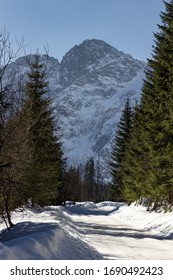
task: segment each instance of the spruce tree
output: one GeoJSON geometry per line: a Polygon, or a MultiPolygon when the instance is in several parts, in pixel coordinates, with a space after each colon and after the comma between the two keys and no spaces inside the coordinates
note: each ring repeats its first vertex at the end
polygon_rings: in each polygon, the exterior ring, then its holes
{"type": "Polygon", "coordinates": [[[24,106],[24,113],[26,140],[26,145],[25,149],[26,163],[24,169],[24,178],[27,189],[27,197],[31,198],[33,206],[35,203],[43,205],[48,204],[57,197],[57,201],[64,200],[63,183],[63,164],[62,155],[63,155],[61,146],[55,133],[55,127],[52,109],[51,108],[51,101],[48,97],[48,84],[46,80],[46,73],[43,65],[40,61],[40,56],[36,54],[33,61],[30,65],[30,70],[28,73],[28,79],[26,83],[26,100],[24,106]]]}
{"type": "Polygon", "coordinates": [[[100,159],[97,159],[96,163],[95,174],[95,202],[99,202],[103,200],[104,200],[104,183],[101,170],[101,166],[100,159]]]}
{"type": "Polygon", "coordinates": [[[111,199],[114,200],[118,201],[122,200],[123,187],[122,180],[122,166],[125,155],[127,143],[128,143],[130,132],[132,120],[132,111],[130,105],[128,97],[127,99],[124,108],[122,112],[122,115],[119,122],[116,132],[112,147],[112,154],[110,164],[112,178],[111,199]]]}
{"type": "Polygon", "coordinates": [[[139,112],[138,113],[138,120],[134,126],[134,130],[129,147],[129,154],[126,158],[125,169],[125,179],[126,189],[130,193],[130,188],[137,189],[141,195],[147,195],[157,202],[162,199],[172,203],[173,199],[173,125],[172,127],[173,119],[173,0],[169,3],[165,2],[166,11],[161,13],[162,25],[159,25],[159,32],[155,36],[155,44],[152,59],[148,60],[148,69],[146,72],[146,79],[143,86],[141,103],[139,112]],[[131,162],[128,160],[133,157],[133,173],[130,172],[131,162]],[[136,178],[131,186],[126,183],[132,181],[132,176],[136,178]],[[135,149],[132,143],[133,141],[135,144],[135,149]]]}
{"type": "Polygon", "coordinates": [[[124,187],[123,190],[123,196],[124,200],[130,203],[136,200],[141,196],[145,196],[147,190],[146,183],[144,179],[148,171],[148,165],[146,159],[146,155],[148,151],[143,147],[143,134],[141,130],[142,125],[140,124],[143,119],[141,113],[140,106],[136,106],[134,109],[133,117],[129,139],[126,147],[126,151],[123,162],[122,167],[122,183],[124,187]]]}
{"type": "Polygon", "coordinates": [[[85,196],[84,194],[85,200],[95,201],[95,165],[94,160],[92,157],[88,159],[85,166],[84,177],[84,188],[85,196]]]}
{"type": "Polygon", "coordinates": [[[79,167],[77,168],[70,166],[70,167],[65,173],[65,182],[67,197],[68,200],[77,201],[81,201],[81,190],[82,182],[80,176],[79,167]]]}

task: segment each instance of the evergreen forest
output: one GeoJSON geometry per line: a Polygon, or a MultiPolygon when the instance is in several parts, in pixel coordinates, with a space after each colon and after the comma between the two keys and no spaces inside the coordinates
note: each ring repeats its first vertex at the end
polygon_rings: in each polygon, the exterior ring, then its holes
{"type": "Polygon", "coordinates": [[[152,58],[148,60],[148,66],[146,72],[146,77],[143,84],[141,102],[132,109],[132,115],[128,103],[126,104],[116,133],[116,137],[112,147],[112,156],[110,164],[113,180],[111,189],[113,197],[129,203],[143,198],[147,198],[148,202],[153,205],[153,210],[160,205],[164,205],[167,209],[173,202],[173,1],[171,0],[170,3],[165,2],[165,12],[161,12],[162,25],[158,25],[159,31],[154,35],[155,43],[153,50],[152,58]]]}

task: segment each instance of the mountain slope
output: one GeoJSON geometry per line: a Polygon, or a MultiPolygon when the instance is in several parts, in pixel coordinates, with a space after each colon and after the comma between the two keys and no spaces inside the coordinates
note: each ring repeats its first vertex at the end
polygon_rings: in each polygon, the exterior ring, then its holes
{"type": "MultiPolygon", "coordinates": [[[[84,163],[88,157],[93,157],[100,160],[105,175],[108,179],[108,166],[107,162],[110,156],[110,148],[111,142],[114,136],[116,126],[119,119],[127,96],[129,96],[132,104],[139,100],[144,76],[145,63],[134,59],[129,55],[123,53],[103,41],[94,39],[92,40],[86,40],[82,43],[73,47],[63,58],[61,63],[53,57],[42,56],[41,59],[47,64],[47,68],[50,92],[54,102],[55,111],[57,118],[57,126],[61,128],[62,140],[65,153],[69,160],[69,164],[79,165],[79,163],[84,163]]],[[[28,63],[26,58],[23,57],[18,59],[9,66],[8,75],[12,75],[17,68],[17,77],[23,77],[28,69],[28,63]]],[[[28,56],[31,60],[33,56],[28,56]]]]}
{"type": "Polygon", "coordinates": [[[71,49],[64,57],[61,63],[60,70],[61,68],[60,80],[62,88],[56,98],[56,107],[60,114],[60,124],[63,129],[63,134],[64,146],[71,163],[78,164],[84,161],[89,157],[92,156],[101,160],[103,168],[107,174],[107,161],[110,156],[110,144],[115,132],[116,125],[120,117],[121,113],[127,95],[133,104],[139,99],[144,76],[145,63],[134,59],[132,57],[121,52],[102,41],[98,40],[87,40],[71,49]]]}

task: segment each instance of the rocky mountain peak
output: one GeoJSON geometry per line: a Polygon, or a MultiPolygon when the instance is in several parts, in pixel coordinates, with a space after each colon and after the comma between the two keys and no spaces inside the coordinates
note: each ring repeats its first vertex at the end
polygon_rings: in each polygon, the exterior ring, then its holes
{"type": "MultiPolygon", "coordinates": [[[[120,117],[125,101],[128,96],[132,105],[136,103],[140,98],[142,84],[145,76],[144,72],[146,65],[145,63],[135,59],[131,56],[120,51],[103,41],[94,39],[84,41],[80,44],[75,46],[65,55],[60,63],[54,58],[43,56],[40,58],[47,63],[48,77],[50,92],[54,101],[55,114],[57,117],[57,127],[60,127],[62,136],[61,140],[63,144],[65,155],[68,159],[69,164],[78,165],[85,162],[89,157],[100,160],[103,171],[107,177],[108,163],[110,158],[111,144],[114,137],[116,127],[120,117]]],[[[28,69],[26,58],[20,58],[9,66],[9,76],[13,74],[17,68],[18,76],[24,75],[28,69]]]]}
{"type": "Polygon", "coordinates": [[[66,83],[69,85],[71,83],[78,77],[83,75],[89,71],[92,66],[97,64],[101,59],[107,55],[111,55],[111,52],[113,52],[114,48],[105,42],[100,40],[92,39],[94,40],[84,40],[81,44],[77,45],[74,46],[63,58],[61,64],[61,73],[62,71],[61,81],[63,84],[66,83]]]}
{"type": "Polygon", "coordinates": [[[95,62],[99,59],[104,56],[108,53],[111,53],[112,50],[114,50],[114,48],[105,42],[100,40],[93,39],[91,40],[84,40],[81,44],[77,45],[70,49],[68,53],[64,56],[62,61],[62,65],[66,64],[69,60],[74,61],[72,60],[77,61],[84,65],[84,67],[88,66],[91,63],[95,62]]]}

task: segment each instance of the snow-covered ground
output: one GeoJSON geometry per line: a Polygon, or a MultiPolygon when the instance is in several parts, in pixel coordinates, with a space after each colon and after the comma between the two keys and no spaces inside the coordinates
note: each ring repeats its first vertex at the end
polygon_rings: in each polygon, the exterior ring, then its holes
{"type": "Polygon", "coordinates": [[[34,259],[85,260],[114,259],[162,259],[173,260],[173,213],[148,213],[144,207],[132,205],[128,206],[122,203],[110,202],[103,202],[96,204],[89,202],[84,203],[77,203],[73,206],[51,206],[44,209],[39,209],[35,210],[31,209],[18,210],[13,215],[13,220],[15,224],[11,231],[6,232],[5,227],[1,222],[0,227],[0,259],[15,259],[19,260],[30,259],[34,259]]]}

